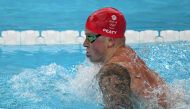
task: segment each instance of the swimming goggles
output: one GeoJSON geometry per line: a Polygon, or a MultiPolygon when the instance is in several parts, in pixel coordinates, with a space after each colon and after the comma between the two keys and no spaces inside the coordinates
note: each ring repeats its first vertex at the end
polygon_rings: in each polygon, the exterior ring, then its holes
{"type": "Polygon", "coordinates": [[[102,35],[100,34],[96,34],[98,35],[86,35],[87,40],[91,43],[92,43],[100,36],[102,35]]]}

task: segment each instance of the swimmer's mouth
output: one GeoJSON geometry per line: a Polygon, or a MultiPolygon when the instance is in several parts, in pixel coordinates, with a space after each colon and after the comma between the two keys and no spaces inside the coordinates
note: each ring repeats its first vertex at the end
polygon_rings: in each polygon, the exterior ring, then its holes
{"type": "Polygon", "coordinates": [[[86,56],[89,57],[90,56],[89,52],[86,52],[86,56]]]}
{"type": "Polygon", "coordinates": [[[86,55],[89,55],[89,50],[86,49],[86,55]]]}

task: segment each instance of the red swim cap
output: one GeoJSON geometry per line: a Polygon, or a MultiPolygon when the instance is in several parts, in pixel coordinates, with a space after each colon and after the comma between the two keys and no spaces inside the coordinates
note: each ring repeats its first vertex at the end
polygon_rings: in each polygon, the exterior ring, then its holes
{"type": "Polygon", "coordinates": [[[109,7],[107,8],[103,8],[96,11],[89,16],[86,23],[86,29],[87,29],[95,33],[100,34],[107,37],[116,38],[120,38],[124,37],[124,35],[126,28],[126,22],[124,16],[121,12],[116,9],[109,7]]]}

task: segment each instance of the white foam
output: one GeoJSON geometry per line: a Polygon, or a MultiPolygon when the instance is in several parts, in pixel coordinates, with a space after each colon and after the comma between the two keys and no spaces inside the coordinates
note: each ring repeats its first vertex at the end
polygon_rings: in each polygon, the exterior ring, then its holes
{"type": "Polygon", "coordinates": [[[89,65],[81,65],[77,66],[77,73],[75,77],[76,78],[74,78],[70,81],[70,85],[68,85],[72,88],[71,89],[76,95],[84,100],[88,100],[92,101],[96,100],[97,102],[101,102],[101,97],[102,97],[100,92],[99,90],[98,81],[96,79],[96,75],[98,72],[100,68],[100,66],[99,65],[95,65],[89,64],[91,65],[87,64],[89,65]]]}
{"type": "Polygon", "coordinates": [[[125,33],[126,41],[124,42],[129,43],[139,43],[140,39],[140,35],[138,31],[131,30],[127,30],[125,33]]]}
{"type": "Polygon", "coordinates": [[[53,63],[47,66],[42,66],[36,69],[26,69],[18,74],[13,76],[9,81],[9,83],[12,87],[13,93],[16,97],[21,98],[32,101],[33,102],[39,102],[51,96],[51,95],[47,93],[50,93],[51,91],[55,91],[53,92],[56,93],[55,88],[51,88],[54,87],[55,87],[57,81],[59,81],[63,83],[67,81],[65,80],[68,80],[68,76],[65,75],[66,71],[65,69],[60,66],[55,64],[56,63],[53,63]],[[40,94],[40,93],[44,93],[45,94],[40,94]]]}
{"type": "Polygon", "coordinates": [[[170,91],[169,98],[168,98],[171,104],[170,109],[190,109],[190,87],[189,89],[190,77],[189,79],[183,80],[176,80],[170,84],[170,91]]]}
{"type": "Polygon", "coordinates": [[[33,45],[37,44],[37,38],[38,38],[40,34],[39,35],[39,31],[29,30],[25,30],[27,31],[22,31],[21,34],[21,45],[33,45]]]}
{"type": "Polygon", "coordinates": [[[140,43],[144,43],[155,42],[158,35],[158,31],[148,30],[144,31],[141,31],[140,34],[140,43]]]}
{"type": "MultiPolygon", "coordinates": [[[[74,66],[69,70],[65,69],[65,68],[54,63],[34,69],[26,69],[18,74],[14,75],[9,81],[8,83],[9,83],[13,91],[13,95],[16,97],[35,102],[41,103],[42,101],[51,100],[52,93],[54,97],[55,95],[59,97],[64,101],[71,102],[77,100],[81,101],[82,100],[86,102],[87,101],[99,103],[103,103],[102,100],[102,95],[100,90],[99,89],[98,82],[96,79],[96,75],[100,69],[101,65],[95,65],[88,62],[90,61],[84,61],[87,62],[76,66],[74,66]]],[[[185,80],[176,80],[173,82],[169,84],[170,92],[168,99],[171,103],[170,109],[188,109],[190,106],[190,89],[189,85],[190,81],[190,78],[189,78],[185,80]]],[[[151,105],[154,106],[154,104],[151,105]]]]}
{"type": "Polygon", "coordinates": [[[42,87],[42,84],[40,84],[40,81],[37,76],[33,71],[29,70],[24,70],[26,71],[19,73],[21,74],[15,75],[13,76],[9,82],[9,83],[13,85],[11,85],[15,96],[17,96],[19,98],[27,98],[29,100],[36,102],[41,101],[42,99],[41,97],[37,95],[36,90],[39,90],[35,88],[40,87],[42,87]]]}
{"type": "Polygon", "coordinates": [[[190,30],[186,30],[184,31],[180,31],[180,40],[183,41],[190,41],[190,30]]]}
{"type": "Polygon", "coordinates": [[[161,37],[163,37],[164,41],[165,42],[178,41],[179,41],[179,31],[169,30],[165,30],[160,32],[161,37]]]}
{"type": "Polygon", "coordinates": [[[65,69],[65,68],[54,63],[34,69],[26,69],[18,74],[14,75],[8,82],[12,88],[14,96],[20,98],[31,101],[32,102],[39,102],[48,100],[52,95],[56,95],[62,99],[62,100],[66,100],[67,102],[71,102],[74,100],[83,100],[84,102],[88,101],[92,102],[101,101],[100,96],[98,89],[99,89],[95,77],[100,67],[95,65],[87,64],[82,64],[77,66],[73,66],[73,68],[69,70],[65,69]],[[73,72],[75,76],[72,75],[73,72]]]}
{"type": "Polygon", "coordinates": [[[2,33],[2,37],[4,41],[4,44],[7,45],[20,45],[20,32],[18,31],[10,30],[6,30],[8,31],[3,31],[2,33]]]}
{"type": "Polygon", "coordinates": [[[49,30],[45,30],[47,31],[43,31],[42,30],[41,35],[44,39],[44,44],[50,44],[48,45],[55,44],[61,44],[60,32],[59,31],[49,30]]]}

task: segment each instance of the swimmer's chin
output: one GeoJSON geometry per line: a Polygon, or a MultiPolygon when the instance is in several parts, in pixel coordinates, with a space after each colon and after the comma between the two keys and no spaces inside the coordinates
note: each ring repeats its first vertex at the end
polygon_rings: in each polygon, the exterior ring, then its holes
{"type": "Polygon", "coordinates": [[[86,57],[90,60],[89,61],[95,64],[103,63],[99,61],[94,59],[89,55],[89,56],[86,57]]]}
{"type": "Polygon", "coordinates": [[[86,54],[86,56],[91,62],[95,62],[89,54],[86,54]]]}

